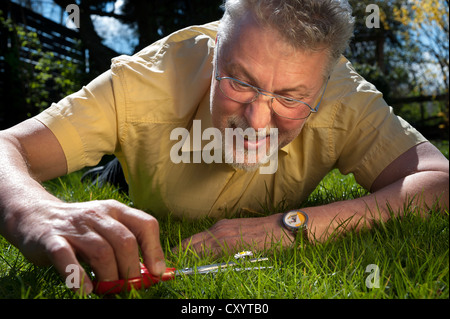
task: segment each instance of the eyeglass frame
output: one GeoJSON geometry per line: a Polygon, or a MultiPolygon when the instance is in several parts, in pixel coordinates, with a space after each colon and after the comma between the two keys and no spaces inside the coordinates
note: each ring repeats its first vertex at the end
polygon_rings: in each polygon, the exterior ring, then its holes
{"type": "MultiPolygon", "coordinates": [[[[217,43],[214,69],[215,67],[215,78],[219,83],[219,87],[224,96],[234,101],[239,103],[243,103],[247,104],[252,103],[258,99],[259,95],[263,95],[271,98],[270,103],[271,110],[279,116],[286,119],[295,120],[301,120],[306,119],[313,113],[317,113],[320,105],[323,99],[330,77],[329,75],[327,79],[320,100],[314,108],[307,103],[296,99],[287,97],[273,93],[263,89],[257,87],[232,77],[220,77],[218,72],[219,44],[219,39],[217,36],[216,43],[217,43]],[[285,99],[297,102],[305,105],[309,108],[309,112],[306,117],[298,118],[292,118],[285,116],[281,115],[274,110],[273,105],[273,100],[280,98],[285,99]],[[254,90],[256,93],[254,97],[251,101],[247,102],[238,101],[228,96],[223,90],[220,83],[224,79],[231,80],[248,87],[254,90]]],[[[296,108],[298,106],[294,106],[292,109],[296,108]]],[[[281,106],[285,107],[284,105],[281,106]]]]}

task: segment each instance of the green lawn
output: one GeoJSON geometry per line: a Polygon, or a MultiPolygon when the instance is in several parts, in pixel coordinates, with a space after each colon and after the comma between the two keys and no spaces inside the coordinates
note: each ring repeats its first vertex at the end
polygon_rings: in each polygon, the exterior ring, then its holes
{"type": "MultiPolygon", "coordinates": [[[[439,213],[431,210],[427,219],[418,218],[413,208],[406,207],[406,217],[400,219],[392,219],[387,223],[376,225],[372,230],[359,233],[350,233],[344,237],[314,245],[303,242],[301,237],[293,248],[282,250],[276,247],[254,254],[270,259],[260,265],[272,268],[242,272],[222,270],[214,274],[180,277],[175,280],[160,283],[146,290],[120,294],[118,298],[270,298],[384,298],[395,299],[414,298],[449,299],[449,212],[439,213]]],[[[52,267],[37,267],[27,261],[17,249],[0,236],[0,298],[80,298],[68,289],[52,267]]],[[[180,220],[168,216],[160,219],[161,239],[166,255],[168,266],[180,268],[199,266],[212,263],[234,261],[233,256],[211,257],[199,257],[189,252],[179,251],[175,256],[170,249],[188,236],[204,230],[216,222],[212,218],[195,222],[180,220]]],[[[79,183],[80,172],[44,184],[48,190],[65,201],[82,201],[112,198],[131,205],[130,199],[112,187],[100,189],[79,183]]],[[[343,176],[337,171],[331,171],[303,205],[317,205],[364,195],[366,191],[356,184],[353,176],[343,176]]],[[[438,142],[439,149],[448,157],[448,142],[438,142]]],[[[85,298],[102,298],[95,294],[85,298]]],[[[263,213],[267,213],[272,209],[266,208],[263,213]]]]}

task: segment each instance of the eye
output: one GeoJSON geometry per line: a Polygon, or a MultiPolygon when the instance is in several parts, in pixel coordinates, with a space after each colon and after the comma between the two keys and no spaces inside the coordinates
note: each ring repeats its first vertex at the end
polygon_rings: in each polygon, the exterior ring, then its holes
{"type": "Polygon", "coordinates": [[[229,83],[232,88],[233,89],[237,91],[248,91],[252,90],[252,87],[247,84],[244,83],[239,81],[229,79],[229,83]]]}
{"type": "Polygon", "coordinates": [[[283,105],[283,106],[291,108],[297,107],[300,103],[299,101],[291,98],[285,97],[280,97],[276,99],[283,105]]]}

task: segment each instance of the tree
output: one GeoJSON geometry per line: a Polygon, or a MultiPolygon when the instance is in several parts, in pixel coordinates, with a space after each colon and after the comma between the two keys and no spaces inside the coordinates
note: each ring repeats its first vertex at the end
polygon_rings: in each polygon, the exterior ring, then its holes
{"type": "MultiPolygon", "coordinates": [[[[114,1],[91,0],[87,1],[79,1],[80,15],[80,26],[79,31],[80,37],[83,43],[89,51],[90,57],[91,69],[98,71],[95,73],[100,73],[110,68],[110,62],[112,58],[120,55],[116,51],[101,44],[103,39],[102,39],[95,30],[94,24],[91,15],[101,13],[106,16],[110,13],[103,11],[108,2],[116,2],[114,1]]],[[[65,10],[66,7],[74,2],[74,0],[55,0],[53,1],[65,10]]]]}
{"type": "Polygon", "coordinates": [[[400,6],[393,8],[394,16],[402,25],[407,27],[406,31],[403,35],[405,42],[405,46],[414,48],[417,53],[412,64],[413,76],[412,84],[414,83],[413,93],[417,98],[422,99],[426,96],[431,97],[430,101],[440,101],[440,103],[434,103],[420,104],[420,110],[423,118],[427,108],[429,109],[434,108],[436,116],[430,118],[431,120],[438,119],[438,125],[448,137],[449,113],[449,81],[448,77],[449,69],[449,0],[427,0],[423,1],[413,0],[403,2],[400,6]]]}
{"type": "Polygon", "coordinates": [[[354,38],[347,54],[361,74],[376,85],[384,94],[385,99],[396,108],[397,112],[424,131],[428,131],[425,125],[439,126],[444,130],[431,132],[430,136],[446,132],[448,125],[448,0],[432,0],[422,1],[414,0],[362,1],[350,0],[357,18],[354,38]],[[366,22],[369,14],[365,8],[375,4],[379,10],[379,27],[371,27],[366,22]]]}
{"type": "MultiPolygon", "coordinates": [[[[122,8],[122,13],[119,14],[107,9],[112,7],[116,0],[79,0],[78,4],[80,8],[80,35],[83,41],[93,55],[96,63],[101,69],[106,69],[109,65],[111,58],[118,55],[118,53],[100,46],[102,39],[96,32],[92,18],[95,15],[105,17],[111,17],[117,19],[121,22],[136,28],[136,35],[139,39],[139,43],[134,50],[135,52],[156,41],[162,37],[189,25],[210,22],[219,19],[222,14],[219,7],[222,2],[221,0],[173,0],[169,1],[165,0],[125,0],[124,4],[122,8]]],[[[73,0],[54,0],[54,2],[63,8],[75,1],[73,0]]]]}
{"type": "Polygon", "coordinates": [[[52,47],[49,34],[63,34],[72,36],[77,34],[72,31],[68,30],[51,21],[44,22],[44,17],[39,21],[39,16],[30,11],[9,2],[3,2],[0,7],[0,54],[1,58],[0,63],[0,97],[2,101],[0,111],[0,127],[8,127],[36,114],[67,95],[72,93],[79,89],[84,79],[84,60],[80,42],[74,39],[70,43],[72,47],[68,47],[68,41],[53,38],[57,43],[52,47]],[[26,22],[30,20],[34,21],[33,27],[29,27],[26,22]],[[49,50],[49,46],[56,51],[49,50]],[[49,27],[48,23],[53,23],[49,27]],[[62,43],[65,47],[61,47],[62,43]]]}
{"type": "Polygon", "coordinates": [[[408,28],[404,35],[405,40],[409,46],[413,43],[426,54],[419,55],[420,59],[419,62],[424,70],[423,73],[431,75],[423,78],[428,82],[423,83],[424,86],[432,87],[436,90],[442,89],[435,86],[436,78],[442,84],[448,93],[449,85],[448,81],[449,63],[449,0],[427,0],[425,1],[411,0],[401,4],[401,6],[393,8],[395,19],[408,28]],[[437,70],[429,70],[430,65],[439,67],[439,73],[436,73],[437,70]]]}
{"type": "Polygon", "coordinates": [[[210,22],[220,19],[223,13],[220,9],[221,0],[173,0],[169,1],[163,0],[155,0],[151,1],[141,0],[126,0],[123,10],[124,14],[120,21],[129,24],[137,24],[137,34],[139,41],[136,51],[171,33],[188,26],[210,22]]]}

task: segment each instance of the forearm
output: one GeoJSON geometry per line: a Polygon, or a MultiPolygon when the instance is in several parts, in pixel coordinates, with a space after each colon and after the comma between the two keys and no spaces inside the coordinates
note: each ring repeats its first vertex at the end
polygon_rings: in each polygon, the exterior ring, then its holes
{"type": "Polygon", "coordinates": [[[360,229],[364,227],[370,228],[374,222],[382,221],[386,221],[393,216],[400,216],[404,213],[405,207],[409,205],[409,209],[415,209],[422,215],[431,208],[437,205],[442,209],[448,209],[449,202],[448,183],[448,172],[434,171],[427,171],[413,174],[399,180],[369,195],[356,199],[332,203],[324,206],[306,208],[305,210],[309,217],[309,233],[312,239],[323,240],[335,231],[344,231],[352,229],[360,229]]]}
{"type": "Polygon", "coordinates": [[[0,137],[0,149],[2,149],[2,156],[0,156],[0,234],[17,246],[17,229],[23,216],[32,205],[35,206],[40,202],[48,200],[58,201],[58,199],[47,192],[37,180],[33,178],[30,172],[25,155],[19,143],[12,138],[0,137]]]}
{"type": "Polygon", "coordinates": [[[33,119],[29,119],[5,131],[0,131],[0,149],[2,150],[0,156],[0,230],[3,234],[5,230],[6,217],[13,218],[10,214],[14,214],[14,219],[18,218],[15,212],[19,213],[27,208],[27,206],[32,206],[36,207],[41,202],[45,200],[58,200],[50,194],[41,186],[40,182],[64,175],[67,171],[67,165],[64,153],[57,139],[49,129],[37,120],[33,119]]]}

